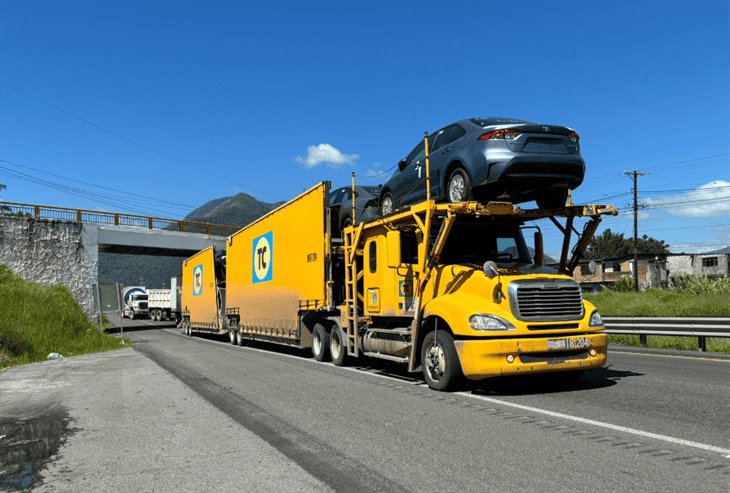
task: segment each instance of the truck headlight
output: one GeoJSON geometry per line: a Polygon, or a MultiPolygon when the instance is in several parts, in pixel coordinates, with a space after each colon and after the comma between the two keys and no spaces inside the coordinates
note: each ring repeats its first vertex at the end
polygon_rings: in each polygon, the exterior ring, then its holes
{"type": "Polygon", "coordinates": [[[594,311],[591,315],[590,319],[589,320],[589,326],[592,327],[596,327],[603,326],[604,324],[601,316],[599,312],[598,311],[594,311]]]}
{"type": "Polygon", "coordinates": [[[472,329],[482,331],[513,331],[517,329],[509,322],[497,316],[491,315],[475,314],[470,317],[469,322],[472,329]]]}

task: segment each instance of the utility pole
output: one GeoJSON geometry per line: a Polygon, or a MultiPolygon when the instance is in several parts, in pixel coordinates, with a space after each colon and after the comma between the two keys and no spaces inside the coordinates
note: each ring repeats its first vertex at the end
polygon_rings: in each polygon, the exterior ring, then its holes
{"type": "Polygon", "coordinates": [[[639,290],[638,275],[638,176],[642,176],[646,173],[635,170],[633,171],[626,171],[624,174],[633,178],[633,215],[634,223],[633,246],[633,270],[634,290],[638,292],[639,290]]]}

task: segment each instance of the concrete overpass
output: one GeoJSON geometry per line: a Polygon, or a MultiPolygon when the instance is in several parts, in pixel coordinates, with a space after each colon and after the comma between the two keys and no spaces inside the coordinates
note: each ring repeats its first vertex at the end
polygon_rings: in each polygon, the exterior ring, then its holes
{"type": "Polygon", "coordinates": [[[101,211],[91,211],[5,202],[0,202],[0,262],[22,278],[47,285],[58,284],[66,285],[87,314],[94,314],[93,296],[93,285],[98,283],[99,252],[185,257],[212,245],[219,249],[224,249],[227,235],[235,231],[233,227],[195,222],[131,215],[101,211]]]}

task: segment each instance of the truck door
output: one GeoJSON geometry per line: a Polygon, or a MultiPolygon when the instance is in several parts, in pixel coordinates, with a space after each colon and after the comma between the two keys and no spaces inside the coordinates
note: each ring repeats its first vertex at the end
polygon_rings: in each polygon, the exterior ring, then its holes
{"type": "Polygon", "coordinates": [[[389,239],[383,234],[369,239],[365,242],[364,257],[363,293],[365,298],[364,311],[366,316],[379,317],[414,317],[415,288],[417,284],[418,250],[415,233],[411,232],[405,232],[399,235],[400,262],[395,265],[389,265],[387,248],[389,239]]]}

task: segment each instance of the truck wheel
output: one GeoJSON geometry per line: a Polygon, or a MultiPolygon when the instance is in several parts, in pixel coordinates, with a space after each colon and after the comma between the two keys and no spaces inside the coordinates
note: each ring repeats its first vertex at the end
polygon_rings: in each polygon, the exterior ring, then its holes
{"type": "Polygon", "coordinates": [[[230,344],[232,345],[236,345],[236,334],[234,330],[229,330],[229,334],[230,344]]]}
{"type": "Polygon", "coordinates": [[[337,366],[345,366],[347,358],[347,345],[346,343],[347,339],[345,334],[341,327],[334,325],[331,330],[329,338],[330,338],[329,350],[332,362],[337,366]]]}
{"type": "Polygon", "coordinates": [[[313,356],[316,361],[323,361],[327,358],[327,354],[330,343],[330,336],[323,325],[319,323],[315,324],[312,336],[312,350],[313,356]]]}
{"type": "Polygon", "coordinates": [[[162,314],[161,310],[157,309],[155,313],[155,321],[162,321],[162,314]]]}
{"type": "Polygon", "coordinates": [[[134,320],[135,318],[135,313],[136,312],[132,311],[131,310],[130,319],[134,320]]]}
{"type": "Polygon", "coordinates": [[[432,331],[425,336],[421,349],[421,360],[424,377],[428,386],[432,389],[440,391],[445,391],[453,388],[461,376],[461,369],[453,338],[449,333],[443,330],[439,330],[438,332],[432,331]]]}

